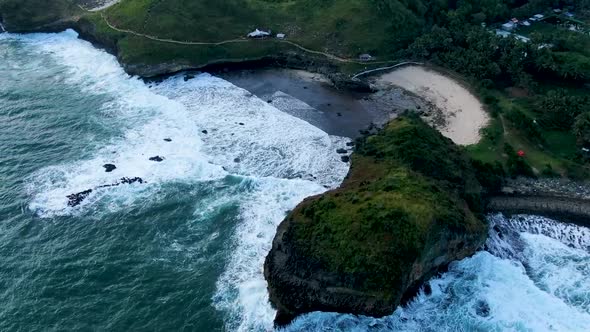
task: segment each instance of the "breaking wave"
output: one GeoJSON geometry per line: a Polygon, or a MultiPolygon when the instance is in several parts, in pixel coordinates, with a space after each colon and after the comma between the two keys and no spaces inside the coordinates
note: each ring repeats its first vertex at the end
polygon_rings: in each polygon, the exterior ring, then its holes
{"type": "MultiPolygon", "coordinates": [[[[165,200],[175,201],[168,188],[176,184],[198,185],[200,195],[195,195],[194,222],[201,222],[229,206],[236,206],[232,232],[208,234],[209,239],[223,238],[225,252],[210,259],[223,258],[223,271],[217,278],[210,302],[222,315],[226,331],[270,331],[275,312],[270,306],[262,269],[264,258],[270,249],[276,228],[287,213],[306,197],[321,193],[340,184],[348,171],[348,164],[342,162],[336,150],[345,147],[348,139],[332,136],[219,78],[204,73],[188,80],[180,74],[158,83],[146,83],[124,73],[114,57],[78,39],[73,31],[59,34],[1,35],[0,41],[12,40],[27,45],[33,53],[49,57],[62,67],[51,75],[56,84],[76,89],[82,96],[95,96],[101,100],[98,106],[78,111],[94,115],[91,119],[80,117],[105,135],[86,134],[75,143],[85,147],[80,158],[59,160],[34,172],[26,178],[29,209],[42,218],[99,215],[165,200]],[[67,195],[93,189],[78,206],[69,206],[67,195]],[[121,178],[141,178],[142,182],[120,185],[121,178]],[[104,164],[113,164],[116,168],[107,173],[104,164]]],[[[409,305],[382,319],[327,313],[313,313],[299,317],[286,331],[439,331],[443,330],[488,331],[590,331],[590,229],[538,217],[522,216],[512,218],[490,215],[490,235],[484,249],[471,257],[451,264],[448,272],[430,282],[431,293],[422,291],[409,305]]],[[[298,113],[316,115],[297,99],[278,94],[277,106],[285,110],[306,110],[298,113]]],[[[30,60],[27,71],[47,65],[40,60],[30,60]]],[[[174,242],[170,250],[180,250],[181,244],[174,242]]],[[[190,188],[184,195],[192,195],[190,188]]]]}

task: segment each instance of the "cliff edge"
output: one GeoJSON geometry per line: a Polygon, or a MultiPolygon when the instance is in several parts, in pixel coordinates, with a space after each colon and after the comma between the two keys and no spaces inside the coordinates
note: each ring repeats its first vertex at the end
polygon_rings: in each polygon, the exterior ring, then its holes
{"type": "Polygon", "coordinates": [[[482,221],[481,187],[476,179],[471,164],[459,148],[415,116],[407,115],[391,122],[377,134],[358,140],[349,175],[340,188],[303,201],[280,225],[271,250],[265,261],[265,276],[268,282],[271,303],[278,309],[276,325],[288,324],[298,315],[314,311],[324,311],[359,314],[379,317],[390,314],[402,303],[411,298],[423,283],[443,269],[451,262],[472,255],[485,241],[488,226],[482,221]]]}

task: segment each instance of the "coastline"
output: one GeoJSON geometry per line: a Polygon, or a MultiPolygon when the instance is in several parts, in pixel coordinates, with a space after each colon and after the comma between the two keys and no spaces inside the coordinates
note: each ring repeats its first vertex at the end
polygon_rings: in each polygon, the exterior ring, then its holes
{"type": "MultiPolygon", "coordinates": [[[[96,26],[86,20],[68,20],[53,23],[30,31],[9,31],[17,33],[53,33],[71,29],[78,33],[78,37],[91,43],[96,47],[102,49],[116,57],[120,64],[128,74],[138,76],[146,81],[159,80],[181,73],[198,71],[216,74],[232,72],[237,70],[268,69],[293,69],[323,75],[329,79],[335,88],[354,93],[383,92],[375,89],[368,78],[375,76],[371,75],[362,80],[353,79],[339,71],[337,67],[331,61],[299,53],[280,54],[272,56],[266,56],[252,59],[216,60],[200,66],[170,63],[163,63],[156,65],[135,65],[125,63],[118,53],[116,44],[111,40],[101,39],[95,32],[96,26]]],[[[500,212],[510,214],[535,214],[553,217],[561,217],[568,221],[581,217],[590,219],[590,209],[578,209],[575,204],[562,204],[554,206],[546,204],[547,200],[554,200],[560,202],[566,198],[576,202],[590,205],[590,199],[583,198],[557,185],[549,194],[545,192],[520,194],[511,192],[495,196],[489,198],[490,202],[497,202],[488,204],[488,212],[500,212]],[[511,200],[509,204],[502,204],[504,197],[520,198],[511,200]]],[[[452,80],[457,79],[445,71],[431,68],[452,80]]],[[[414,95],[424,100],[423,96],[408,91],[409,95],[414,95]]],[[[469,90],[463,82],[457,81],[460,85],[469,90]]],[[[582,186],[583,184],[576,182],[571,182],[582,186]]]]}

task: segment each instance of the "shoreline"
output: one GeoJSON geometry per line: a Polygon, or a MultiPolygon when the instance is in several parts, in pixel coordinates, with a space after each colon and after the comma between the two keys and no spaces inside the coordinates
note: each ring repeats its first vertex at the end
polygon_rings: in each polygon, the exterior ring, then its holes
{"type": "MultiPolygon", "coordinates": [[[[150,75],[142,75],[141,71],[130,71],[130,65],[124,63],[118,55],[116,44],[111,43],[107,40],[98,40],[93,32],[94,27],[90,22],[72,21],[62,21],[31,31],[14,32],[17,33],[55,33],[70,29],[78,32],[78,38],[88,41],[95,47],[99,48],[116,57],[119,63],[129,75],[135,75],[147,82],[160,80],[183,73],[197,72],[208,72],[215,74],[233,72],[240,70],[262,70],[267,69],[276,70],[285,69],[302,70],[310,73],[323,75],[330,80],[335,88],[354,93],[378,93],[383,91],[376,91],[367,78],[373,78],[377,75],[370,75],[363,80],[353,80],[337,70],[335,65],[326,59],[322,60],[297,53],[293,54],[232,61],[213,62],[199,67],[165,63],[157,66],[149,65],[143,65],[147,67],[152,67],[152,71],[145,71],[150,75]]],[[[487,212],[497,212],[509,214],[521,214],[542,215],[550,217],[560,217],[568,221],[580,217],[590,219],[590,199],[581,199],[576,195],[557,186],[550,195],[540,194],[515,195],[514,193],[504,193],[500,195],[489,197],[490,202],[496,199],[496,203],[488,204],[487,212]],[[548,199],[560,202],[566,199],[589,205],[582,213],[572,204],[560,205],[559,212],[545,203],[548,199]],[[520,198],[512,202],[521,202],[519,206],[501,204],[499,199],[504,197],[520,198]]],[[[427,69],[436,71],[441,75],[453,80],[473,94],[472,90],[464,86],[465,82],[458,80],[444,70],[439,71],[436,67],[425,65],[427,69]]],[[[590,228],[590,222],[581,224],[590,228]]],[[[424,97],[416,95],[424,101],[424,97]]],[[[583,184],[576,182],[578,186],[583,184]]],[[[416,93],[408,92],[411,95],[416,93]]]]}
{"type": "Polygon", "coordinates": [[[428,123],[437,129],[445,136],[449,138],[459,145],[465,146],[479,143],[482,137],[479,131],[488,125],[490,118],[486,111],[482,102],[468,89],[448,75],[426,66],[410,65],[376,76],[373,81],[376,86],[394,85],[417,95],[426,100],[434,106],[434,112],[423,116],[428,123]]]}

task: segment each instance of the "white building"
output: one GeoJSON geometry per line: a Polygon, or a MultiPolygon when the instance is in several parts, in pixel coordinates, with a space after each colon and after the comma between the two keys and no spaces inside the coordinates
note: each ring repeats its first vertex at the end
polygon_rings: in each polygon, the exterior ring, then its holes
{"type": "Polygon", "coordinates": [[[375,58],[369,54],[362,54],[359,56],[359,60],[363,61],[364,62],[372,61],[375,58]]]}
{"type": "Polygon", "coordinates": [[[272,34],[269,32],[264,31],[257,29],[256,30],[252,32],[247,35],[248,38],[262,38],[270,36],[272,34]]]}
{"type": "Polygon", "coordinates": [[[502,29],[508,31],[510,31],[514,29],[515,25],[513,22],[510,21],[504,24],[502,24],[502,29]]]}

